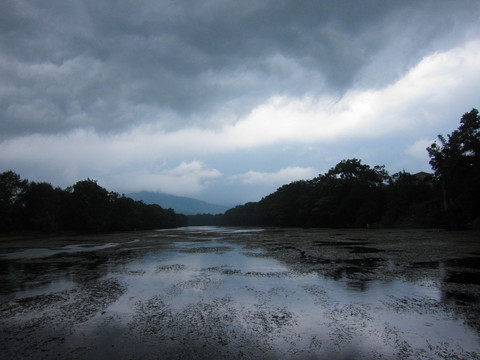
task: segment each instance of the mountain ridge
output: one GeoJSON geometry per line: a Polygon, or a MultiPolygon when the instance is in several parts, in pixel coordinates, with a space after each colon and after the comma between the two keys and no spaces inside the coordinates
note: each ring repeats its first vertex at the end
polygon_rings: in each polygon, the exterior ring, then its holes
{"type": "Polygon", "coordinates": [[[157,204],[166,209],[171,208],[177,213],[186,215],[205,214],[210,214],[214,215],[223,213],[232,207],[217,204],[213,204],[197,199],[166,194],[157,192],[143,191],[132,193],[125,195],[137,201],[142,201],[147,204],[157,204]]]}

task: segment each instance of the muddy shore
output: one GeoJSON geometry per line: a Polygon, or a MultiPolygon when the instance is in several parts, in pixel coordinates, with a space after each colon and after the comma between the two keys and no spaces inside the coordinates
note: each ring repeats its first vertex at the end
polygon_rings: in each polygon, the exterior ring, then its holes
{"type": "Polygon", "coordinates": [[[206,227],[92,236],[67,236],[51,238],[0,239],[0,352],[10,359],[74,358],[79,359],[121,358],[127,359],[240,358],[419,359],[480,359],[480,233],[427,230],[334,230],[210,228],[206,227]]]}

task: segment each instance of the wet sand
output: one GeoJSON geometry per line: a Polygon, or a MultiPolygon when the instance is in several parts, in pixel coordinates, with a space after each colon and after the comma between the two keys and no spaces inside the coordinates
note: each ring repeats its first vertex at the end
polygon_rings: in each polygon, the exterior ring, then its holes
{"type": "Polygon", "coordinates": [[[57,358],[90,359],[110,358],[129,359],[237,358],[348,359],[480,359],[480,233],[427,230],[348,230],[252,229],[201,227],[159,231],[71,237],[8,239],[0,239],[0,353],[10,359],[46,359],[57,358]]]}

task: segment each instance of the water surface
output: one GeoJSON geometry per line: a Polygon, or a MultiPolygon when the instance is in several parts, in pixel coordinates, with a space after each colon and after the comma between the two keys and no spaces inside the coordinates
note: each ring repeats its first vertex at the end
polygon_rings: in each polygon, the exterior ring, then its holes
{"type": "MultiPolygon", "coordinates": [[[[61,246],[5,251],[1,256],[1,295],[0,350],[11,358],[64,357],[67,352],[71,358],[225,358],[426,359],[449,358],[480,359],[479,329],[473,318],[478,312],[475,284],[447,281],[455,274],[461,279],[477,273],[476,262],[462,258],[422,261],[407,261],[400,256],[400,251],[387,241],[379,243],[371,233],[340,233],[310,230],[251,229],[200,227],[141,233],[126,239],[85,242],[61,246]]],[[[404,254],[412,250],[405,245],[404,254]]]]}

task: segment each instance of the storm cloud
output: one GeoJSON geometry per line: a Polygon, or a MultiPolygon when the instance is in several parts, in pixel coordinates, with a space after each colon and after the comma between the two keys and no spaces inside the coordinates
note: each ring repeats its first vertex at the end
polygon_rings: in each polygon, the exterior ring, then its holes
{"type": "MultiPolygon", "coordinates": [[[[462,113],[476,106],[480,75],[480,3],[476,1],[256,1],[127,1],[3,0],[0,14],[0,170],[12,168],[26,176],[63,184],[89,176],[119,190],[156,190],[179,194],[198,195],[208,200],[219,189],[256,173],[276,173],[285,169],[322,170],[342,156],[366,155],[366,159],[413,170],[425,170],[427,161],[412,150],[438,134],[455,128],[462,113]],[[381,149],[381,141],[395,135],[403,154],[412,161],[400,163],[381,149]],[[190,164],[192,182],[170,181],[180,175],[174,171],[190,164]],[[270,155],[292,145],[289,155],[282,160],[270,155]],[[305,149],[313,147],[320,151],[305,161],[305,149]],[[255,160],[248,157],[253,148],[258,153],[255,160]]],[[[244,200],[240,197],[222,202],[244,200]]]]}

